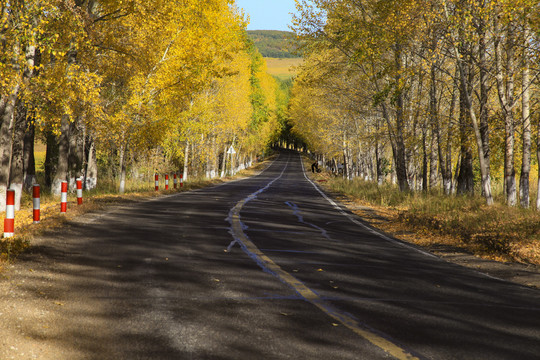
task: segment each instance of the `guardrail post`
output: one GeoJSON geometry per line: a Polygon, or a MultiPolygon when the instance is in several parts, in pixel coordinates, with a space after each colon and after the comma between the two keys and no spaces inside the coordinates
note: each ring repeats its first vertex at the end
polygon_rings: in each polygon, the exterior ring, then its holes
{"type": "Polygon", "coordinates": [[[34,183],[33,188],[33,223],[36,224],[40,222],[40,185],[34,183]]]}
{"type": "Polygon", "coordinates": [[[67,211],[67,198],[68,186],[68,182],[66,181],[62,181],[61,186],[61,213],[65,214],[67,211]]]}
{"type": "Polygon", "coordinates": [[[14,236],[14,225],[15,203],[15,190],[9,188],[6,193],[6,215],[4,221],[4,238],[10,238],[14,236]]]}
{"type": "Polygon", "coordinates": [[[77,203],[78,205],[82,205],[83,203],[83,197],[82,184],[82,180],[83,179],[80,178],[76,179],[76,186],[77,192],[76,190],[77,196],[77,203]]]}

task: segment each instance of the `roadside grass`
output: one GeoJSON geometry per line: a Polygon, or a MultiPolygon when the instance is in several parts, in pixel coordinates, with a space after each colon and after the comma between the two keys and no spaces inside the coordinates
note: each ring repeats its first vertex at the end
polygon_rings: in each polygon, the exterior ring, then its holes
{"type": "Polygon", "coordinates": [[[21,201],[21,210],[15,212],[15,237],[6,239],[2,238],[5,212],[0,213],[0,227],[2,231],[0,235],[0,273],[3,265],[13,262],[19,255],[31,247],[33,239],[47,231],[61,227],[70,220],[87,213],[105,211],[108,207],[142,201],[155,197],[174,194],[202,188],[255,175],[266,168],[275,156],[270,156],[264,161],[256,164],[250,168],[239,172],[234,176],[213,179],[195,178],[185,182],[183,188],[178,181],[178,188],[174,190],[172,178],[169,182],[169,190],[164,190],[164,182],[160,181],[160,191],[155,191],[154,182],[142,181],[126,181],[126,194],[118,194],[118,182],[112,179],[101,179],[96,189],[83,192],[83,205],[77,205],[76,193],[72,192],[68,194],[68,210],[66,214],[60,214],[60,199],[49,192],[42,190],[40,199],[41,219],[40,224],[33,224],[33,209],[32,194],[24,192],[21,201]]]}
{"type": "Polygon", "coordinates": [[[444,245],[461,248],[476,255],[494,260],[519,262],[540,265],[540,213],[532,209],[505,206],[501,196],[497,197],[495,205],[487,206],[482,196],[445,196],[438,192],[416,192],[402,193],[397,187],[390,184],[379,186],[375,183],[357,179],[350,181],[331,176],[326,172],[311,176],[319,183],[374,226],[399,238],[422,246],[433,247],[444,245]]]}

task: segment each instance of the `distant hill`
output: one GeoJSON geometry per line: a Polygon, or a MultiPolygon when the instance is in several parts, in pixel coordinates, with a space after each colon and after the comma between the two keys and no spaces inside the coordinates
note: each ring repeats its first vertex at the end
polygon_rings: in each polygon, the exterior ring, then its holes
{"type": "Polygon", "coordinates": [[[296,58],[301,57],[296,52],[298,46],[295,44],[293,32],[268,30],[250,30],[252,31],[247,31],[248,35],[263,56],[263,57],[280,58],[296,58]]]}

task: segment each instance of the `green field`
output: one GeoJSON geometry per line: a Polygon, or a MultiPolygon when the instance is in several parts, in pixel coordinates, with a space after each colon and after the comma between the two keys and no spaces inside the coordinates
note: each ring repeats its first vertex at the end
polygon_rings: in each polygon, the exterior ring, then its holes
{"type": "Polygon", "coordinates": [[[297,73],[297,68],[302,62],[302,58],[265,58],[267,65],[268,73],[282,80],[286,80],[294,77],[297,73]]]}

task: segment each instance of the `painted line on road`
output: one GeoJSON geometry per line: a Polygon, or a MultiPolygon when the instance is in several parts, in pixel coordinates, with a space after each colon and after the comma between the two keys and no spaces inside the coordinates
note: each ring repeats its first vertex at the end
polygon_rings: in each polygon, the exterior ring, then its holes
{"type": "Polygon", "coordinates": [[[325,238],[330,241],[336,241],[332,239],[331,239],[326,230],[314,224],[305,221],[297,204],[288,201],[284,203],[293,210],[293,213],[297,218],[300,223],[307,225],[320,231],[321,235],[325,238]]]}
{"type": "Polygon", "coordinates": [[[357,225],[363,228],[373,234],[383,239],[406,248],[414,250],[427,256],[439,259],[438,257],[430,253],[408,245],[402,242],[396,240],[377,231],[361,222],[357,220],[352,216],[346,212],[335,202],[330,198],[311,180],[307,177],[304,165],[300,154],[300,161],[302,166],[302,170],[305,178],[321,195],[324,198],[342,215],[346,217],[352,222],[357,225]]]}
{"type": "Polygon", "coordinates": [[[250,201],[255,199],[261,193],[268,189],[271,185],[282,177],[288,165],[288,161],[280,175],[271,181],[264,187],[255,192],[239,202],[231,209],[227,219],[231,225],[231,233],[234,239],[227,249],[229,251],[235,243],[238,243],[243,250],[252,259],[266,272],[276,277],[286,284],[293,288],[300,296],[343,325],[372,344],[396,358],[400,360],[410,360],[419,358],[395,343],[387,336],[371,328],[364,324],[360,324],[353,316],[338,309],[326,301],[318,294],[292,275],[284,270],[271,259],[267,256],[254,244],[244,232],[245,227],[240,218],[240,213],[244,205],[250,201]]]}

